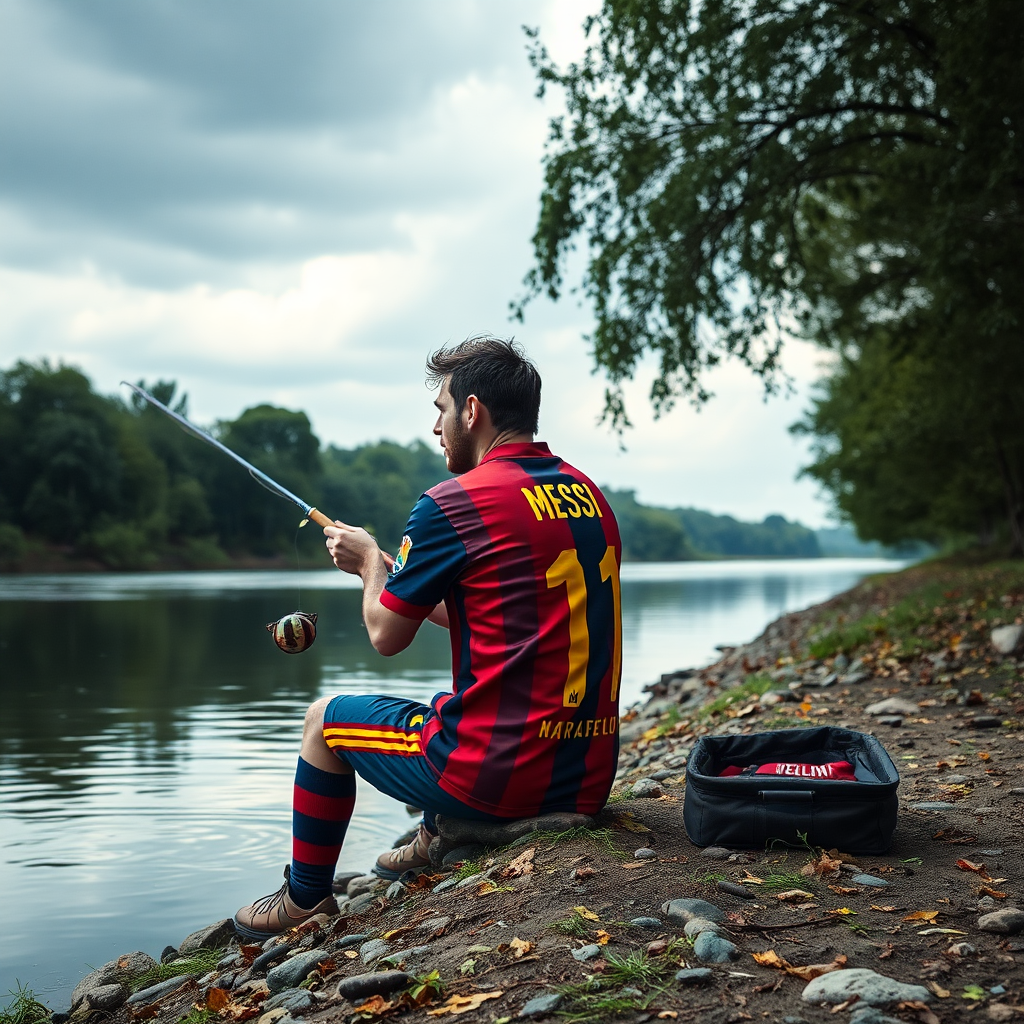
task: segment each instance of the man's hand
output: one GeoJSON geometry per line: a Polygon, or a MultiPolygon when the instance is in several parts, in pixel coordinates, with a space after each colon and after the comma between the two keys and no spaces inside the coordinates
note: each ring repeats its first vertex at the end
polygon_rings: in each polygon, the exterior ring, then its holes
{"type": "Polygon", "coordinates": [[[345,572],[358,575],[366,581],[366,574],[371,571],[375,564],[383,561],[384,557],[375,540],[365,529],[353,527],[336,521],[336,525],[322,528],[327,539],[326,545],[336,567],[345,572]]]}

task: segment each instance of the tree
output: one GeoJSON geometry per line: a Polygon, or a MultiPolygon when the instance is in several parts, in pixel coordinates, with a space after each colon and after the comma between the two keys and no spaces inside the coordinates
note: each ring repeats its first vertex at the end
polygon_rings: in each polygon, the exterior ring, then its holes
{"type": "Polygon", "coordinates": [[[1022,463],[1013,463],[1022,431],[1015,391],[1022,359],[1021,204],[1024,187],[1024,6],[1014,0],[983,0],[953,5],[923,0],[725,0],[713,3],[672,0],[607,0],[585,27],[593,40],[583,60],[560,71],[537,42],[532,55],[542,86],[564,90],[568,114],[553,121],[545,161],[545,181],[525,301],[542,290],[558,298],[567,253],[581,235],[590,251],[582,287],[595,306],[594,359],[607,376],[606,414],[618,428],[628,422],[620,388],[646,353],[660,364],[650,397],[658,412],[683,393],[705,401],[704,371],[727,355],[742,359],[772,387],[777,383],[780,346],[788,334],[801,333],[855,361],[860,347],[886,326],[894,357],[913,351],[939,375],[954,373],[984,421],[989,441],[990,469],[1006,491],[1012,530],[1020,537],[1022,463]]]}

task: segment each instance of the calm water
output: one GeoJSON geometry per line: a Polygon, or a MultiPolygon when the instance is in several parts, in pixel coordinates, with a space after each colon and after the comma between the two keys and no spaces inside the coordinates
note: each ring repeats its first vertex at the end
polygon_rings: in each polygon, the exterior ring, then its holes
{"type": "MultiPolygon", "coordinates": [[[[82,974],[124,952],[140,948],[157,956],[165,945],[277,887],[289,852],[290,788],[304,708],[319,695],[382,691],[425,701],[450,685],[448,635],[428,622],[408,651],[387,660],[373,652],[360,622],[358,581],[332,570],[302,573],[209,573],[0,578],[0,890],[5,904],[0,939],[0,995],[20,980],[58,1010],[82,974]],[[279,653],[263,626],[298,606],[320,613],[318,641],[301,657],[279,653]]],[[[779,614],[815,603],[851,586],[865,574],[899,567],[877,559],[803,561],[626,565],[623,576],[623,707],[642,697],[641,688],[663,672],[713,661],[716,645],[750,639],[779,614]]],[[[404,809],[363,783],[340,867],[365,870],[410,822],[404,809]]]]}

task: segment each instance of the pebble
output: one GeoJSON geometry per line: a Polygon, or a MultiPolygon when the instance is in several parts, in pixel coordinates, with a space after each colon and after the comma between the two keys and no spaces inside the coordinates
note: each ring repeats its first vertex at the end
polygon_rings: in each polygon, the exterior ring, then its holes
{"type": "Polygon", "coordinates": [[[160,957],[160,963],[166,963],[178,957],[178,951],[174,946],[168,945],[163,950],[160,957]]]}
{"type": "Polygon", "coordinates": [[[900,697],[891,697],[869,705],[864,709],[865,713],[873,716],[896,715],[917,715],[921,712],[916,703],[900,697]]]}
{"type": "Polygon", "coordinates": [[[348,901],[347,912],[350,915],[359,915],[365,912],[373,905],[377,898],[375,893],[371,892],[365,892],[360,895],[348,901]]]}
{"type": "Polygon", "coordinates": [[[684,924],[694,918],[702,918],[717,923],[724,922],[725,914],[721,909],[705,900],[694,898],[678,898],[664,903],[661,908],[661,912],[673,923],[684,924]]]}
{"type": "Polygon", "coordinates": [[[662,922],[659,918],[641,916],[633,919],[628,922],[630,927],[649,929],[658,929],[662,927],[662,922]]]}
{"type": "Polygon", "coordinates": [[[374,875],[358,875],[349,880],[346,890],[346,896],[351,899],[375,889],[382,880],[374,875]]]}
{"type": "Polygon", "coordinates": [[[715,846],[711,846],[704,848],[701,852],[705,858],[716,860],[726,860],[732,855],[732,851],[726,848],[715,846]]]}
{"type": "Polygon", "coordinates": [[[111,1011],[115,1010],[125,1003],[128,990],[125,986],[117,983],[98,985],[88,990],[81,1002],[93,1010],[100,1011],[111,1011]]]}
{"type": "Polygon", "coordinates": [[[396,967],[407,965],[411,967],[419,964],[426,955],[430,953],[432,948],[428,945],[420,945],[403,950],[389,955],[383,958],[383,962],[396,967]]]}
{"type": "Polygon", "coordinates": [[[979,851],[981,855],[993,857],[1000,856],[1004,853],[1002,849],[985,849],[979,851]]]}
{"type": "Polygon", "coordinates": [[[651,778],[643,778],[636,781],[632,786],[630,790],[631,795],[635,798],[658,798],[665,795],[664,788],[655,780],[651,778]]]}
{"type": "Polygon", "coordinates": [[[284,943],[273,947],[262,953],[253,961],[252,966],[253,971],[260,972],[272,966],[287,957],[292,947],[292,943],[284,943]]]}
{"type": "Polygon", "coordinates": [[[634,860],[649,860],[657,858],[657,852],[650,848],[644,847],[634,851],[634,860]]]}
{"type": "Polygon", "coordinates": [[[258,1019],[257,1024],[290,1024],[294,1019],[284,1007],[278,1007],[262,1014],[258,1019]]]}
{"type": "Polygon", "coordinates": [[[897,715],[883,715],[878,718],[878,724],[896,728],[903,726],[903,716],[897,715]]]}
{"type": "Polygon", "coordinates": [[[972,719],[968,720],[968,726],[981,729],[997,728],[1001,726],[1003,721],[1002,717],[995,715],[975,715],[972,719]]]}
{"type": "Polygon", "coordinates": [[[1024,911],[1011,907],[1007,907],[982,916],[978,920],[977,925],[980,930],[1002,934],[1015,935],[1024,930],[1024,911]]]}
{"type": "Polygon", "coordinates": [[[1020,787],[1010,788],[1009,792],[1011,795],[1020,796],[1024,796],[1024,788],[1020,787]]]}
{"type": "Polygon", "coordinates": [[[401,881],[396,880],[390,884],[385,893],[387,899],[392,900],[400,897],[406,888],[401,881]]]}
{"type": "Polygon", "coordinates": [[[452,920],[450,916],[443,915],[426,919],[414,929],[418,932],[427,932],[434,933],[439,932],[448,927],[452,920]]]}
{"type": "Polygon", "coordinates": [[[809,1024],[804,1018],[797,1016],[786,1016],[782,1018],[784,1024],[809,1024]]]}
{"type": "Polygon", "coordinates": [[[666,768],[655,772],[649,777],[657,782],[663,782],[670,778],[680,775],[681,773],[679,769],[666,768]]]}
{"type": "Polygon", "coordinates": [[[719,879],[716,883],[716,888],[721,892],[744,899],[753,899],[755,895],[742,885],[724,880],[719,879]]]}
{"type": "Polygon", "coordinates": [[[869,1006],[887,1006],[903,1002],[917,1001],[930,1002],[933,997],[931,992],[923,986],[902,983],[868,969],[854,968],[827,973],[812,980],[804,989],[801,997],[804,1002],[815,1004],[823,1003],[834,1004],[843,1003],[856,996],[859,1003],[869,1006]]]}
{"type": "Polygon", "coordinates": [[[529,1000],[523,1007],[518,1015],[519,1018],[527,1018],[544,1016],[554,1012],[560,1005],[563,999],[562,995],[558,993],[549,993],[529,1000]]]}
{"type": "Polygon", "coordinates": [[[910,809],[929,811],[941,811],[954,809],[954,804],[948,802],[938,801],[924,801],[909,804],[910,809]]]}
{"type": "Polygon", "coordinates": [[[315,968],[318,962],[325,960],[330,956],[330,950],[323,948],[316,949],[299,953],[273,968],[268,972],[266,980],[270,991],[274,993],[296,986],[315,968]]]}
{"type": "Polygon", "coordinates": [[[598,957],[601,953],[601,947],[596,944],[589,944],[581,948],[572,950],[572,956],[578,961],[584,962],[598,957]]]}
{"type": "Polygon", "coordinates": [[[89,973],[77,983],[71,995],[71,1010],[87,1000],[94,1009],[99,1009],[97,1001],[107,1003],[114,998],[111,992],[105,990],[110,986],[115,986],[123,992],[118,1006],[126,1000],[127,990],[123,988],[124,982],[157,967],[157,962],[141,950],[122,956],[89,973]]]}
{"type": "Polygon", "coordinates": [[[866,1006],[857,1008],[850,1017],[850,1024],[904,1024],[901,1020],[885,1014],[875,1007],[866,1006]]]}
{"type": "Polygon", "coordinates": [[[678,971],[675,975],[675,980],[685,984],[702,984],[710,980],[713,973],[711,968],[685,968],[678,971]]]}
{"type": "Polygon", "coordinates": [[[1024,626],[1012,624],[993,629],[991,633],[991,642],[998,652],[1005,655],[1012,654],[1019,644],[1024,633],[1024,626]]]}
{"type": "Polygon", "coordinates": [[[890,883],[884,879],[868,874],[854,874],[850,880],[852,884],[876,888],[882,888],[887,887],[890,883]]]}
{"type": "Polygon", "coordinates": [[[722,929],[715,923],[703,918],[693,918],[684,924],[684,936],[689,939],[694,939],[703,932],[710,932],[716,934],[721,934],[722,929]]]}
{"type": "Polygon", "coordinates": [[[290,988],[269,997],[262,1005],[266,1011],[282,1007],[289,1013],[301,1013],[309,1009],[317,1003],[316,999],[309,990],[300,988],[290,988]]]}
{"type": "Polygon", "coordinates": [[[374,995],[386,995],[404,988],[411,984],[415,979],[412,975],[399,971],[386,971],[388,972],[368,973],[342,979],[337,988],[337,997],[353,1001],[370,997],[374,995]]]}
{"type": "Polygon", "coordinates": [[[712,931],[704,931],[699,934],[694,942],[694,956],[703,963],[725,963],[739,958],[740,953],[735,944],[712,931]]]}
{"type": "Polygon", "coordinates": [[[456,888],[461,889],[477,885],[486,880],[488,876],[486,872],[479,872],[472,875],[468,876],[457,882],[456,888]]]}
{"type": "Polygon", "coordinates": [[[976,952],[976,947],[968,942],[959,942],[950,946],[947,953],[953,956],[962,957],[972,955],[976,952]]]}
{"type": "Polygon", "coordinates": [[[442,859],[442,867],[451,868],[459,864],[478,859],[487,849],[483,844],[474,843],[461,845],[448,852],[442,859]]]}
{"type": "Polygon", "coordinates": [[[370,937],[368,933],[358,933],[347,935],[336,941],[333,945],[333,950],[340,950],[363,943],[370,937]]]}
{"type": "Polygon", "coordinates": [[[897,741],[897,746],[906,749],[910,749],[915,747],[915,740],[908,738],[904,738],[897,741]]]}
{"type": "Polygon", "coordinates": [[[350,872],[339,873],[335,875],[332,884],[332,890],[335,895],[343,894],[347,895],[347,886],[354,878],[363,877],[363,872],[354,871],[350,872]]]}
{"type": "Polygon", "coordinates": [[[201,948],[220,949],[226,946],[237,935],[232,919],[223,919],[196,931],[187,936],[178,946],[178,955],[182,957],[201,948]]]}
{"type": "Polygon", "coordinates": [[[364,963],[368,964],[373,962],[383,956],[388,951],[388,943],[382,939],[374,939],[362,944],[359,948],[360,956],[364,963]]]}
{"type": "Polygon", "coordinates": [[[459,884],[459,879],[452,877],[439,882],[432,891],[433,894],[439,894],[454,888],[459,884]]]}

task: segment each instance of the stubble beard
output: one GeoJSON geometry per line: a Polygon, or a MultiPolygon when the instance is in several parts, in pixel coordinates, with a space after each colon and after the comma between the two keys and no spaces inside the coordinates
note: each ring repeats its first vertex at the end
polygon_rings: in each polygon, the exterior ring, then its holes
{"type": "Polygon", "coordinates": [[[455,421],[449,436],[446,438],[445,453],[448,471],[455,475],[460,475],[474,468],[471,445],[468,433],[462,429],[461,419],[455,421]]]}

